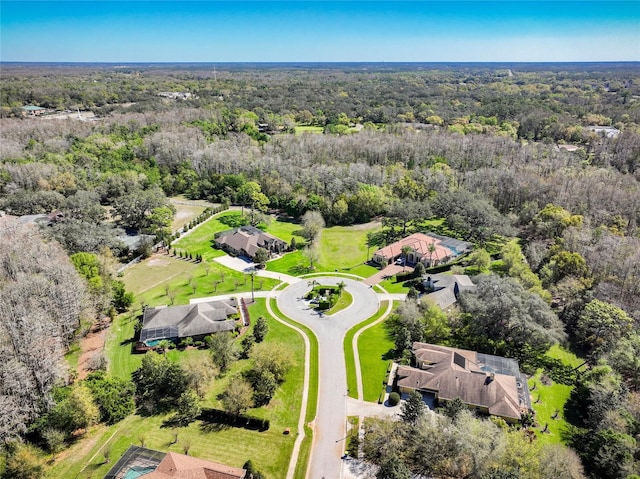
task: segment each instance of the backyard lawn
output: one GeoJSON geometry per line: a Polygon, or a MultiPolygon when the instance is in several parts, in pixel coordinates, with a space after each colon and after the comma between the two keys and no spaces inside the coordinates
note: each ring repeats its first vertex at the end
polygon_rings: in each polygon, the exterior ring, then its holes
{"type": "MultiPolygon", "coordinates": [[[[174,429],[163,427],[162,422],[170,416],[162,415],[147,417],[134,415],[111,427],[97,426],[57,460],[47,477],[58,478],[76,477],[81,478],[102,477],[130,444],[140,444],[143,439],[145,446],[164,451],[171,450],[182,453],[185,445],[190,444],[189,454],[239,467],[250,458],[258,468],[269,477],[285,478],[295,436],[281,434],[288,427],[295,430],[300,412],[304,366],[304,342],[297,332],[270,317],[267,312],[264,299],[258,299],[249,309],[253,325],[259,316],[267,318],[269,329],[265,342],[285,343],[295,361],[284,382],[278,389],[268,406],[247,411],[250,416],[270,419],[270,430],[263,432],[251,431],[239,428],[213,426],[209,427],[198,421],[187,427],[174,429]],[[112,435],[109,445],[111,452],[111,462],[107,465],[101,452],[112,435]],[[178,442],[172,445],[174,431],[178,433],[178,442]],[[78,474],[86,464],[84,471],[78,474]]],[[[130,373],[138,366],[143,356],[131,354],[129,345],[119,344],[132,336],[134,321],[122,316],[114,325],[113,334],[108,343],[111,373],[123,377],[130,377],[130,373]]],[[[232,378],[251,366],[248,360],[235,362],[227,373],[214,380],[212,387],[203,400],[203,407],[219,407],[221,402],[217,398],[232,378]]],[[[185,351],[172,350],[166,354],[170,360],[181,362],[190,357],[196,357],[203,361],[210,361],[209,351],[190,349],[185,351]]]]}
{"type": "MultiPolygon", "coordinates": [[[[545,444],[554,443],[564,443],[561,433],[566,426],[564,418],[564,406],[569,397],[572,390],[572,386],[561,384],[543,376],[543,370],[538,370],[534,376],[527,381],[531,394],[533,408],[536,414],[537,432],[538,440],[545,444]],[[542,433],[546,425],[548,430],[542,433]]],[[[555,344],[545,355],[561,361],[566,365],[576,368],[584,362],[572,353],[555,344]]]]}
{"type": "Polygon", "coordinates": [[[538,426],[535,429],[537,433],[538,440],[544,444],[559,443],[564,443],[561,436],[561,431],[567,426],[563,416],[564,412],[564,406],[570,395],[573,386],[560,384],[552,381],[550,385],[544,385],[542,381],[542,372],[540,369],[533,378],[529,379],[528,383],[530,390],[535,383],[536,390],[531,391],[532,403],[533,408],[536,414],[536,422],[538,426]],[[546,425],[548,430],[542,433],[546,425]],[[557,411],[557,415],[554,420],[553,416],[557,411]]]}

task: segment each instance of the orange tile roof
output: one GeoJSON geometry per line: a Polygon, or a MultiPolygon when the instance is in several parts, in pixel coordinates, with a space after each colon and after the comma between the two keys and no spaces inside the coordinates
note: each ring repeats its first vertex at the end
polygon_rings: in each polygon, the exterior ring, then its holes
{"type": "Polygon", "coordinates": [[[376,251],[375,255],[390,259],[401,255],[403,246],[408,246],[428,259],[432,254],[433,259],[441,260],[454,254],[452,250],[442,245],[440,240],[423,233],[415,233],[407,237],[386,246],[376,251]],[[429,248],[432,244],[436,249],[432,253],[429,252],[429,248]]]}
{"type": "Polygon", "coordinates": [[[243,479],[246,477],[246,470],[232,467],[217,463],[180,454],[169,452],[154,471],[139,477],[146,479],[243,479]]]}

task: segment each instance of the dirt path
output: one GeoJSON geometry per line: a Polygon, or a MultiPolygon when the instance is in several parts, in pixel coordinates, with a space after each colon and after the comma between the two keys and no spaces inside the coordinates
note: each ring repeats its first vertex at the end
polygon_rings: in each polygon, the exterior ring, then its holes
{"type": "Polygon", "coordinates": [[[80,342],[81,354],[80,354],[77,368],[78,374],[77,379],[80,380],[84,379],[91,371],[90,367],[92,358],[101,353],[104,349],[108,327],[104,328],[102,324],[98,322],[81,342],[80,342]]]}

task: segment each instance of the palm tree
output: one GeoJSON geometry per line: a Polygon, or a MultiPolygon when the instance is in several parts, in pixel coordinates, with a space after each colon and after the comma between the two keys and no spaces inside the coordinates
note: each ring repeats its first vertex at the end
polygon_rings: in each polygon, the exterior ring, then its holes
{"type": "Polygon", "coordinates": [[[403,245],[401,251],[402,251],[403,261],[403,273],[405,270],[406,265],[407,261],[407,257],[408,255],[412,250],[413,249],[412,247],[408,245],[403,245]]]}
{"type": "Polygon", "coordinates": [[[428,245],[429,259],[430,259],[429,266],[430,268],[433,267],[433,258],[432,260],[433,255],[436,250],[435,242],[433,242],[428,245]]]}
{"type": "Polygon", "coordinates": [[[343,281],[341,281],[341,282],[337,284],[338,291],[338,295],[340,296],[342,292],[345,288],[346,287],[346,283],[343,281]]]}
{"type": "Polygon", "coordinates": [[[167,348],[168,350],[170,346],[170,341],[166,339],[162,339],[164,340],[159,341],[157,345],[157,348],[162,351],[163,355],[167,356],[166,355],[167,348]]]}

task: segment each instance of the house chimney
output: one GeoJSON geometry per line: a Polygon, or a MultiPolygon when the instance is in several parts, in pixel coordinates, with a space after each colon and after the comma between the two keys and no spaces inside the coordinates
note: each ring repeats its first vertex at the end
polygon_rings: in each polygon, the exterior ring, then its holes
{"type": "Polygon", "coordinates": [[[493,372],[489,373],[487,373],[486,376],[485,383],[483,384],[487,385],[494,381],[495,375],[495,373],[493,372]]]}

